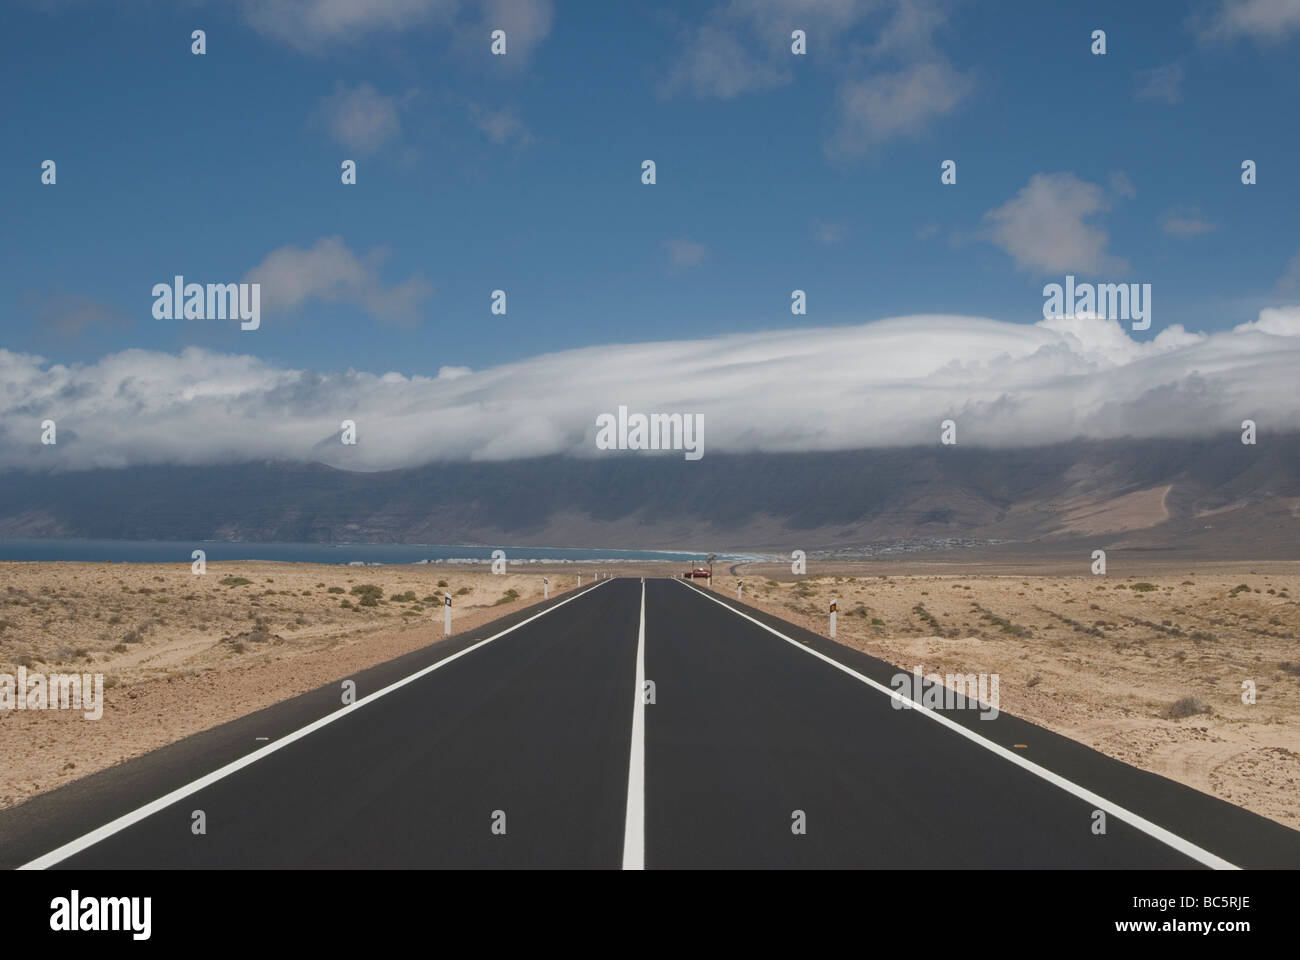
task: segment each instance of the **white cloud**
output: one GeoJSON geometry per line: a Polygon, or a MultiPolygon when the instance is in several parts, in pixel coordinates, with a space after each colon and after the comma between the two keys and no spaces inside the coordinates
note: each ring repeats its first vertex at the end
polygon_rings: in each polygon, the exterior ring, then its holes
{"type": "Polygon", "coordinates": [[[1293,289],[1300,284],[1300,251],[1297,251],[1292,257],[1288,263],[1286,271],[1278,281],[1278,286],[1284,289],[1293,289]]]}
{"type": "Polygon", "coordinates": [[[321,102],[319,112],[331,137],[344,146],[361,153],[372,153],[388,142],[396,138],[400,132],[399,103],[397,97],[382,95],[368,82],[351,89],[341,88],[321,102]]]}
{"type": "Polygon", "coordinates": [[[941,419],[956,418],[964,444],[1017,447],[1087,437],[1202,435],[1235,429],[1246,416],[1280,426],[1298,423],[1300,396],[1293,384],[1300,361],[1300,305],[1263,310],[1257,321],[1209,336],[1168,324],[1154,339],[1138,343],[1115,321],[1068,317],[1029,325],[958,316],[911,316],[852,326],[747,333],[697,340],[599,346],[559,352],[476,371],[444,367],[437,377],[284,369],[260,359],[188,349],[177,355],[129,349],[87,365],[52,365],[38,357],[0,350],[0,467],[84,467],[152,463],[206,464],[265,458],[317,460],[348,468],[393,469],[441,459],[499,459],[547,453],[594,455],[595,416],[624,404],[637,411],[703,413],[708,424],[708,451],[803,451],[936,443],[941,419]],[[42,447],[32,426],[47,416],[59,422],[59,446],[42,447]],[[343,418],[357,421],[361,444],[345,449],[336,439],[343,418]]]}
{"type": "Polygon", "coordinates": [[[72,340],[79,339],[91,332],[121,330],[130,326],[130,318],[102,301],[89,296],[59,291],[43,292],[33,291],[23,297],[23,304],[32,310],[33,316],[32,326],[34,331],[72,340]]]}
{"type": "Polygon", "coordinates": [[[678,41],[678,54],[658,86],[660,96],[687,94],[702,98],[726,99],[787,84],[794,77],[791,33],[795,28],[804,30],[811,48],[807,58],[822,62],[832,55],[843,33],[889,4],[911,0],[728,0],[713,7],[700,23],[687,29],[678,41]]]}
{"type": "Polygon", "coordinates": [[[663,98],[681,94],[724,100],[789,84],[801,69],[826,69],[836,74],[835,132],[825,147],[829,156],[856,158],[892,138],[917,134],[937,118],[949,113],[974,89],[972,76],[958,72],[934,43],[934,34],[948,23],[952,0],[729,0],[714,7],[679,39],[677,54],[656,89],[663,98]],[[797,28],[806,31],[808,54],[802,59],[791,54],[791,31],[797,28]]]}
{"type": "Polygon", "coordinates": [[[893,0],[883,6],[889,18],[865,53],[871,70],[855,71],[853,78],[842,81],[837,94],[838,128],[826,147],[829,156],[849,157],[867,154],[892,138],[917,136],[938,119],[953,112],[975,90],[974,75],[958,71],[935,43],[935,34],[947,25],[954,3],[944,0],[893,0]]]}
{"type": "Polygon", "coordinates": [[[509,70],[525,63],[536,48],[550,35],[554,18],[554,0],[371,0],[242,0],[244,22],[261,34],[304,53],[321,54],[335,46],[359,42],[373,35],[398,34],[420,27],[435,27],[444,37],[454,32],[465,43],[472,43],[475,49],[487,53],[490,30],[499,28],[507,31],[507,54],[499,65],[509,70]]]}
{"type": "Polygon", "coordinates": [[[1160,67],[1138,72],[1135,76],[1137,88],[1134,95],[1138,99],[1158,100],[1171,104],[1179,103],[1182,99],[1181,87],[1185,71],[1180,63],[1172,63],[1160,67]]]}
{"type": "Polygon", "coordinates": [[[1235,333],[1259,332],[1284,337],[1300,337],[1300,307],[1283,307],[1281,308],[1268,308],[1261,310],[1258,320],[1238,325],[1234,329],[1235,333]]]}
{"type": "Polygon", "coordinates": [[[261,306],[264,311],[291,310],[310,302],[345,302],[359,306],[378,319],[401,325],[410,325],[418,321],[418,304],[432,293],[432,286],[417,273],[397,285],[385,285],[378,271],[388,254],[384,248],[374,248],[363,257],[359,257],[348,248],[340,236],[322,237],[309,249],[289,245],[275,249],[245,275],[244,281],[261,283],[261,306]]]}
{"type": "Polygon", "coordinates": [[[1165,216],[1162,222],[1162,230],[1166,235],[1178,237],[1193,237],[1217,230],[1217,225],[1204,220],[1195,210],[1182,213],[1171,211],[1165,216]]]}
{"type": "Polygon", "coordinates": [[[534,51],[550,34],[554,19],[554,8],[552,0],[480,0],[481,12],[481,28],[478,33],[481,42],[486,50],[487,38],[494,29],[503,29],[507,36],[507,52],[504,58],[498,58],[507,67],[517,67],[526,63],[534,51]]]}
{"type": "Polygon", "coordinates": [[[700,265],[705,259],[707,255],[707,250],[702,244],[688,237],[684,237],[667,241],[665,245],[668,250],[670,259],[674,267],[684,269],[700,265]]]}
{"type": "Polygon", "coordinates": [[[983,215],[989,226],[987,238],[1010,255],[1019,268],[1050,273],[1095,273],[1126,270],[1126,261],[1111,256],[1107,250],[1109,235],[1105,230],[1086,221],[1109,208],[1102,187],[1078,179],[1073,173],[1035,174],[1013,199],[983,215]]]}
{"type": "Polygon", "coordinates": [[[916,135],[927,127],[932,120],[950,113],[969,93],[972,87],[970,79],[960,74],[945,60],[914,63],[893,72],[880,73],[863,80],[843,83],[839,90],[839,128],[828,146],[828,152],[834,155],[861,155],[895,137],[916,135]]]}
{"type": "Polygon", "coordinates": [[[1123,171],[1115,171],[1110,175],[1109,182],[1111,192],[1117,196],[1128,198],[1132,198],[1136,196],[1137,192],[1136,188],[1129,176],[1123,171]]]}
{"type": "Polygon", "coordinates": [[[1291,33],[1300,31],[1300,4],[1294,0],[1221,0],[1220,4],[1201,31],[1202,39],[1209,42],[1246,37],[1265,43],[1276,43],[1285,40],[1291,33]]]}
{"type": "Polygon", "coordinates": [[[428,22],[446,22],[455,13],[459,5],[458,0],[243,0],[244,21],[261,34],[304,52],[316,52],[335,43],[354,41],[370,33],[397,33],[428,22]]]}
{"type": "Polygon", "coordinates": [[[816,220],[813,223],[813,229],[816,240],[823,245],[837,245],[843,241],[847,235],[849,229],[841,224],[829,223],[816,220]]]}
{"type": "Polygon", "coordinates": [[[531,137],[523,123],[511,109],[491,110],[471,101],[469,108],[471,120],[483,135],[494,144],[505,145],[513,141],[521,145],[531,142],[531,137]]]}
{"type": "Polygon", "coordinates": [[[771,59],[768,53],[725,29],[710,25],[705,25],[695,29],[683,43],[683,51],[656,90],[661,97],[668,97],[681,93],[689,93],[697,97],[727,100],[743,94],[773,88],[789,82],[792,75],[789,67],[771,59]]]}

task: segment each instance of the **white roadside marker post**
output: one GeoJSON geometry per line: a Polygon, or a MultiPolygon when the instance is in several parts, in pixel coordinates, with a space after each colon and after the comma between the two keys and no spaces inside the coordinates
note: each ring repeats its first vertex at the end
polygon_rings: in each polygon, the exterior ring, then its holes
{"type": "Polygon", "coordinates": [[[581,587],[582,583],[582,576],[579,572],[578,577],[578,587],[581,587]]]}
{"type": "Polygon", "coordinates": [[[737,600],[741,599],[743,586],[743,581],[738,581],[737,586],[737,600]]]}
{"type": "Polygon", "coordinates": [[[445,593],[444,598],[444,634],[449,636],[451,633],[452,611],[452,601],[450,593],[445,593]]]}
{"type": "Polygon", "coordinates": [[[829,637],[833,640],[836,636],[837,606],[837,601],[833,598],[830,603],[829,614],[829,637]]]}
{"type": "Polygon", "coordinates": [[[544,599],[549,599],[549,579],[544,577],[543,579],[544,591],[544,599]]]}

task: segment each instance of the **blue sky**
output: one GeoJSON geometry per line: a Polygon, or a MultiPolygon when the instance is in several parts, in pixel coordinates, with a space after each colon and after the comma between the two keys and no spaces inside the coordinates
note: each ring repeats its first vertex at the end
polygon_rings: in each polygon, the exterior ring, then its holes
{"type": "Polygon", "coordinates": [[[172,352],[190,345],[318,370],[360,369],[434,375],[444,365],[479,367],[577,346],[858,322],[914,313],[950,313],[1029,323],[1041,320],[1042,285],[1067,272],[1019,258],[989,236],[988,212],[1011,202],[1036,174],[1071,174],[1088,212],[1060,227],[1104,233],[1072,271],[1082,277],[1153,284],[1154,334],[1171,323],[1210,332],[1254,319],[1260,307],[1297,300],[1285,278],[1300,247],[1296,60],[1300,19],[1262,3],[1088,3],[865,3],[759,0],[722,4],[374,2],[354,23],[329,24],[319,3],[8,3],[0,45],[5,81],[3,284],[7,318],[0,346],[71,364],[133,346],[172,352]],[[360,285],[268,309],[256,334],[226,322],[153,320],[150,287],[179,273],[199,282],[237,281],[278,248],[312,249],[331,236],[364,267],[360,285]],[[505,58],[489,55],[486,22],[521,23],[505,58]],[[809,55],[790,56],[787,26],[808,29],[809,55]],[[808,317],[790,316],[791,289],[808,291],[808,317]],[[508,315],[490,316],[489,292],[507,290],[508,315]],[[339,163],[358,161],[358,185],[340,185],[339,163]],[[957,160],[958,184],[940,185],[939,163],[957,160]],[[1259,184],[1240,184],[1241,160],[1258,162],[1259,184]],[[191,29],[206,29],[208,53],[190,55],[191,29]],[[58,185],[40,184],[40,161],[57,161],[58,185]],[[1090,54],[1090,32],[1107,30],[1107,55],[1090,54]],[[640,184],[641,160],[656,160],[658,184],[640,184]],[[719,70],[708,65],[730,49],[738,59],[719,70]],[[911,77],[907,104],[889,91],[911,77]]]}

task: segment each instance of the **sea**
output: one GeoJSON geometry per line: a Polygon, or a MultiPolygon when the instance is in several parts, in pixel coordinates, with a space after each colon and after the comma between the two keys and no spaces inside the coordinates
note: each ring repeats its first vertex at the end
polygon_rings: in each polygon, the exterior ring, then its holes
{"type": "MultiPolygon", "coordinates": [[[[206,561],[273,561],[363,565],[386,564],[490,564],[494,550],[503,550],[511,567],[521,563],[604,563],[656,561],[701,563],[707,554],[694,552],[596,548],[483,546],[368,543],[293,543],[225,541],[154,541],[67,539],[0,539],[0,561],[191,563],[194,550],[204,550],[206,561]]],[[[760,560],[757,556],[718,553],[717,560],[734,563],[760,560]]]]}

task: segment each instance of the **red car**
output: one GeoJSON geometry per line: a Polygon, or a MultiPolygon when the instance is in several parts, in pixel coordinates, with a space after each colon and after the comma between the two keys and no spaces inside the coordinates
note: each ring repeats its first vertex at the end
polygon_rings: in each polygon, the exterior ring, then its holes
{"type": "Polygon", "coordinates": [[[705,567],[697,567],[683,575],[684,578],[708,578],[712,575],[710,569],[705,567]]]}

